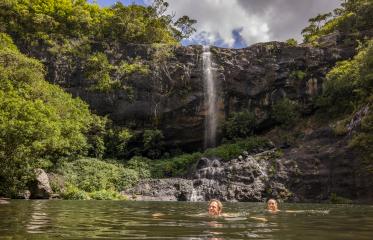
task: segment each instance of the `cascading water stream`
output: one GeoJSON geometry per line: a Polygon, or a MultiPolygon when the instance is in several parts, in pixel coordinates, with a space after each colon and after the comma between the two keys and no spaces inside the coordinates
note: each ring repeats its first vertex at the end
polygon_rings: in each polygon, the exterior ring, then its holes
{"type": "Polygon", "coordinates": [[[210,48],[209,46],[203,46],[203,61],[204,83],[205,89],[207,110],[207,114],[205,122],[204,147],[207,148],[211,147],[215,147],[216,143],[217,116],[217,102],[216,89],[213,72],[210,48]]]}

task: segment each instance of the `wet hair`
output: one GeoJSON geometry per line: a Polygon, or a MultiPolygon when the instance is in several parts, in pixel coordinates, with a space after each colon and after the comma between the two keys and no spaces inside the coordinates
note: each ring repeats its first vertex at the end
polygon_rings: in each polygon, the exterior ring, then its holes
{"type": "Polygon", "coordinates": [[[219,210],[219,213],[221,213],[223,208],[223,206],[221,202],[222,201],[220,201],[216,199],[211,199],[208,204],[209,207],[211,204],[211,203],[216,202],[218,206],[219,210]]]}
{"type": "Polygon", "coordinates": [[[278,206],[278,201],[274,198],[268,198],[266,201],[267,204],[270,200],[274,200],[278,206]]]}

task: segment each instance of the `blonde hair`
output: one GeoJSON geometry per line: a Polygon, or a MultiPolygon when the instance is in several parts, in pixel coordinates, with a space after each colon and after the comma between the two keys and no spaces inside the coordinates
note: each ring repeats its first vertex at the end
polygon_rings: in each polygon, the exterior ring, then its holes
{"type": "Polygon", "coordinates": [[[277,200],[273,198],[269,198],[267,201],[267,203],[272,200],[275,202],[276,206],[278,206],[278,201],[277,200]]]}
{"type": "Polygon", "coordinates": [[[216,202],[218,206],[219,210],[219,214],[222,212],[223,206],[221,202],[222,201],[220,201],[216,199],[211,199],[208,204],[209,207],[213,202],[216,202]]]}

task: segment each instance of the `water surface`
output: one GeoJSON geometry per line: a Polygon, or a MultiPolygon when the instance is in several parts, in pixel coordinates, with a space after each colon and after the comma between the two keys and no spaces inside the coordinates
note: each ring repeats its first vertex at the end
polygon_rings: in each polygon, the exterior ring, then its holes
{"type": "Polygon", "coordinates": [[[224,203],[224,212],[230,213],[231,217],[212,218],[205,215],[206,209],[206,203],[171,202],[139,202],[117,201],[71,201],[53,200],[35,201],[13,200],[8,204],[0,204],[0,239],[189,239],[303,239],[328,239],[332,240],[351,239],[373,239],[373,206],[347,205],[297,204],[281,204],[282,211],[276,214],[270,214],[263,211],[263,203],[224,203]],[[286,212],[285,209],[301,211],[299,212],[286,212]]]}

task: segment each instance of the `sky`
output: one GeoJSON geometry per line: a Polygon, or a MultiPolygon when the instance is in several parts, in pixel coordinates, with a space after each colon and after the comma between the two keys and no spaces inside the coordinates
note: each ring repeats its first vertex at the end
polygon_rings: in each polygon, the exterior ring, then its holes
{"type": "MultiPolygon", "coordinates": [[[[315,16],[320,13],[324,13],[329,12],[336,8],[340,5],[341,0],[166,0],[170,4],[168,14],[175,14],[175,19],[181,16],[185,15],[197,20],[196,28],[197,32],[188,39],[182,41],[183,45],[194,44],[206,44],[224,47],[242,48],[258,42],[275,41],[284,41],[290,38],[294,38],[300,42],[302,41],[301,30],[308,25],[308,19],[315,16]]],[[[119,0],[123,3],[127,5],[132,3],[145,5],[150,3],[152,0],[119,0]]],[[[116,2],[115,0],[96,0],[96,2],[102,6],[109,6],[116,2]]]]}

